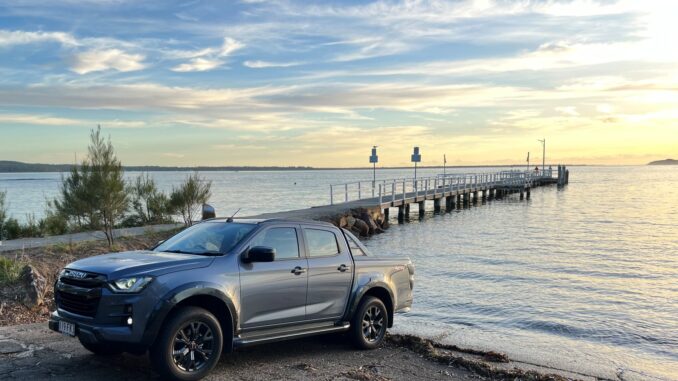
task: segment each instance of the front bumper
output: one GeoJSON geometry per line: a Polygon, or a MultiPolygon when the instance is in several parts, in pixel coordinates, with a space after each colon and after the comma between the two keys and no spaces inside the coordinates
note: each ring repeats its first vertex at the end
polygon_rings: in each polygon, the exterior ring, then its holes
{"type": "Polygon", "coordinates": [[[75,335],[81,340],[88,343],[96,343],[113,342],[133,345],[140,344],[141,337],[134,334],[133,328],[129,326],[102,326],[78,319],[61,316],[59,311],[54,311],[51,315],[48,323],[49,329],[59,332],[59,322],[64,321],[75,324],[75,335]]]}

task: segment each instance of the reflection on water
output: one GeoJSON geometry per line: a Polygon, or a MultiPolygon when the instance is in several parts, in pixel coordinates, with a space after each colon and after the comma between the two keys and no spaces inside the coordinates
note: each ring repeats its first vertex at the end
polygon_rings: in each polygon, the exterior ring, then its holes
{"type": "Polygon", "coordinates": [[[506,351],[514,358],[611,378],[623,373],[624,379],[678,379],[678,189],[678,168],[590,168],[571,168],[570,184],[562,190],[550,187],[533,190],[531,200],[527,202],[512,198],[399,226],[365,242],[373,252],[386,256],[409,255],[418,267],[413,313],[400,317],[399,328],[405,332],[423,332],[456,343],[480,348],[506,351]]]}
{"type": "MultiPolygon", "coordinates": [[[[570,185],[561,190],[551,187],[534,189],[530,201],[519,201],[515,196],[476,207],[400,225],[394,223],[388,232],[365,241],[372,251],[384,256],[410,256],[417,265],[415,303],[412,313],[397,317],[396,330],[430,335],[463,346],[506,351],[512,358],[617,379],[678,379],[678,198],[678,167],[571,167],[570,185]]],[[[213,181],[213,203],[219,215],[229,215],[242,206],[241,216],[326,204],[329,199],[329,184],[371,178],[371,171],[350,171],[242,172],[207,172],[202,174],[213,181]]],[[[0,190],[7,189],[11,213],[21,219],[28,213],[42,216],[45,198],[54,197],[58,189],[60,174],[0,174],[0,190]]],[[[178,172],[152,172],[161,189],[169,190],[188,174],[178,172]]],[[[411,171],[391,170],[377,172],[380,178],[411,176],[411,171]]],[[[420,170],[421,176],[435,174],[435,170],[420,170]]]]}

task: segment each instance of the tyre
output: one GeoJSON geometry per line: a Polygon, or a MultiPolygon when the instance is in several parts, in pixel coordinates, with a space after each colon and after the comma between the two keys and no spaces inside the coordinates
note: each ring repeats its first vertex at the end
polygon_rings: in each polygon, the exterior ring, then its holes
{"type": "Polygon", "coordinates": [[[78,339],[83,347],[94,354],[104,356],[120,355],[124,351],[117,346],[109,343],[92,343],[86,342],[81,339],[78,339]]]}
{"type": "Polygon", "coordinates": [[[369,296],[363,299],[351,321],[350,335],[353,342],[359,349],[375,349],[382,343],[385,336],[388,325],[388,312],[384,304],[379,298],[369,296]]]}
{"type": "Polygon", "coordinates": [[[218,320],[207,310],[196,307],[185,307],[178,310],[170,316],[163,326],[150,350],[150,359],[153,366],[163,379],[189,381],[198,380],[206,376],[218,363],[222,351],[223,341],[223,334],[218,320]]]}

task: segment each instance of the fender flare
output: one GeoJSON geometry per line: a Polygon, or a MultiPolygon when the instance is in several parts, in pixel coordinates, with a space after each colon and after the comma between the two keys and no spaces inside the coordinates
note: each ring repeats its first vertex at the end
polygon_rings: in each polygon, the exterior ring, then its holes
{"type": "MultiPolygon", "coordinates": [[[[166,294],[156,303],[146,323],[142,341],[145,346],[150,347],[155,340],[162,326],[170,311],[183,301],[194,296],[209,296],[218,298],[225,303],[232,323],[231,340],[239,323],[234,303],[224,292],[220,290],[218,284],[207,282],[191,282],[176,288],[166,294]]],[[[224,350],[229,350],[225,344],[224,350]]]]}
{"type": "Polygon", "coordinates": [[[348,321],[352,320],[354,314],[355,314],[360,302],[369,291],[376,288],[384,289],[388,293],[390,301],[392,307],[390,312],[389,310],[389,326],[391,326],[393,322],[393,317],[395,305],[395,299],[392,291],[389,285],[382,281],[371,281],[359,287],[353,294],[354,296],[351,301],[344,320],[348,321]]]}

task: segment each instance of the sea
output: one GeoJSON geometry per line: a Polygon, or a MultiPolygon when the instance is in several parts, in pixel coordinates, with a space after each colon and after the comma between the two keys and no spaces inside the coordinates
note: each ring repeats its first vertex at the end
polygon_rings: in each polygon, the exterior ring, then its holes
{"type": "MultiPolygon", "coordinates": [[[[443,214],[434,214],[432,205],[421,220],[415,207],[408,223],[400,224],[393,218],[389,230],[364,241],[373,254],[386,257],[410,256],[416,267],[415,302],[410,313],[397,315],[393,332],[416,334],[463,347],[503,352],[516,361],[570,371],[575,375],[621,380],[678,380],[678,166],[570,166],[570,183],[563,187],[549,186],[533,189],[529,200],[520,200],[516,195],[443,214]]],[[[372,179],[372,170],[309,170],[285,171],[202,172],[201,176],[212,181],[212,203],[221,217],[238,211],[243,216],[323,205],[330,203],[330,184],[372,179]]],[[[21,220],[44,215],[47,200],[58,195],[61,173],[13,173],[0,175],[0,191],[6,191],[10,214],[21,220]]],[[[150,172],[161,190],[169,191],[187,176],[188,172],[150,172]]],[[[377,169],[377,179],[413,177],[413,169],[377,169]]],[[[447,168],[447,172],[493,172],[499,168],[447,168]]],[[[418,176],[436,175],[441,169],[418,169],[418,176]]],[[[126,173],[131,180],[139,173],[126,173]]]]}

